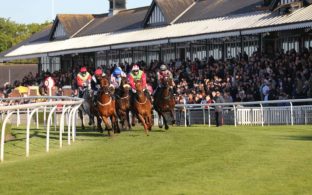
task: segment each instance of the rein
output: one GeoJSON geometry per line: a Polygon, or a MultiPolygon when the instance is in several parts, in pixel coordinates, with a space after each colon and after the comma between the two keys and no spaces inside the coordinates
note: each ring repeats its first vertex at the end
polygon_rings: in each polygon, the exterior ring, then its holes
{"type": "Polygon", "coordinates": [[[120,97],[120,99],[125,99],[129,98],[129,95],[125,96],[127,97],[120,97]]]}

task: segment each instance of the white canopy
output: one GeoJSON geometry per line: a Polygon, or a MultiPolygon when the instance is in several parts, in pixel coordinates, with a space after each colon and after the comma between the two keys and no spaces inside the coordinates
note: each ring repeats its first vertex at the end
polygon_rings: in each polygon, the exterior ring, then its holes
{"type": "Polygon", "coordinates": [[[7,60],[48,56],[55,56],[67,54],[100,51],[112,49],[118,49],[135,47],[139,46],[156,45],[168,43],[172,43],[215,38],[253,34],[267,32],[301,28],[312,27],[312,5],[299,9],[290,14],[283,15],[279,15],[275,13],[261,11],[243,14],[191,22],[175,24],[163,27],[155,28],[142,29],[131,31],[127,31],[102,34],[73,38],[61,41],[55,41],[24,45],[7,54],[2,60],[7,60]]]}

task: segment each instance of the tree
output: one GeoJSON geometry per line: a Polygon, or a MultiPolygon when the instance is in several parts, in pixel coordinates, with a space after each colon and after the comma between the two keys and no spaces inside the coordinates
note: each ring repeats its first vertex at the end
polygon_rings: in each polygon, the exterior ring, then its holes
{"type": "Polygon", "coordinates": [[[31,24],[19,24],[13,21],[10,21],[10,19],[2,18],[0,18],[0,52],[7,50],[13,46],[29,38],[33,34],[41,31],[49,25],[50,25],[50,22],[46,22],[42,24],[33,23],[31,24]]]}

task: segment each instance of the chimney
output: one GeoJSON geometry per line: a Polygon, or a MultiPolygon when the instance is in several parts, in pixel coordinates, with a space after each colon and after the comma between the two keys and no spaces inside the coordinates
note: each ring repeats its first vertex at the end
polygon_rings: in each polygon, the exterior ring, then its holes
{"type": "Polygon", "coordinates": [[[116,14],[120,11],[126,9],[126,0],[109,0],[109,16],[112,16],[116,14]]]}

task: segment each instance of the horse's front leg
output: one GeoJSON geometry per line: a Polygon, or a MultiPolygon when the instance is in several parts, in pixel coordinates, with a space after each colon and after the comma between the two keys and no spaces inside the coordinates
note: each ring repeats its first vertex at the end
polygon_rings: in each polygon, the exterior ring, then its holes
{"type": "Polygon", "coordinates": [[[141,122],[144,127],[145,134],[148,135],[148,127],[144,118],[141,114],[136,115],[138,116],[138,118],[141,122]]]}
{"type": "Polygon", "coordinates": [[[126,111],[126,120],[128,128],[128,130],[131,130],[130,118],[129,114],[130,116],[130,111],[126,111]]]}
{"type": "Polygon", "coordinates": [[[168,128],[169,130],[169,128],[166,117],[165,116],[163,112],[162,114],[162,116],[165,126],[166,131],[168,128]]]}
{"type": "Polygon", "coordinates": [[[105,129],[108,131],[108,135],[111,136],[111,132],[113,134],[115,133],[110,131],[112,131],[112,127],[108,119],[108,117],[106,117],[102,116],[103,121],[105,125],[105,129]]]}
{"type": "Polygon", "coordinates": [[[135,112],[132,111],[131,114],[132,112],[132,118],[131,123],[134,128],[135,125],[135,114],[136,116],[135,112]]]}
{"type": "Polygon", "coordinates": [[[176,116],[174,110],[175,109],[171,109],[170,113],[172,118],[172,125],[175,125],[176,123],[176,116]]]}
{"type": "Polygon", "coordinates": [[[157,113],[158,115],[158,124],[159,128],[163,128],[162,115],[162,113],[158,111],[157,113]]]}
{"type": "Polygon", "coordinates": [[[116,113],[112,115],[111,118],[113,129],[115,134],[116,133],[120,133],[120,129],[118,124],[117,115],[116,113]]]}
{"type": "Polygon", "coordinates": [[[79,117],[81,120],[81,127],[84,131],[85,128],[83,120],[83,114],[82,110],[79,110],[79,117]]]}

